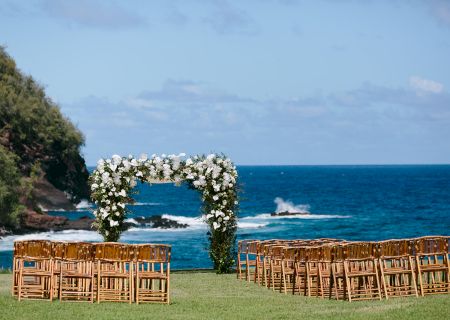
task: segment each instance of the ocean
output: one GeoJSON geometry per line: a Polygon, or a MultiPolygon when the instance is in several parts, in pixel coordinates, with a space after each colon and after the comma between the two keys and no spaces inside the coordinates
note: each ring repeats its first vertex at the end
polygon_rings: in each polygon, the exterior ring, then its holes
{"type": "MultiPolygon", "coordinates": [[[[238,166],[239,180],[241,188],[237,239],[282,239],[331,237],[351,240],[378,240],[415,237],[426,235],[450,235],[450,165],[357,165],[351,166],[238,166]],[[269,214],[276,211],[307,211],[308,215],[281,217],[274,217],[269,214]]],[[[208,255],[207,229],[201,218],[201,202],[199,193],[182,185],[178,187],[171,184],[137,185],[140,194],[135,196],[136,203],[130,207],[132,212],[129,217],[159,215],[190,225],[185,229],[168,229],[132,228],[122,235],[121,241],[131,243],[166,243],[172,245],[172,269],[212,268],[208,255]]],[[[37,233],[21,236],[9,236],[0,240],[0,268],[11,268],[13,241],[19,239],[38,239],[101,241],[101,237],[94,231],[74,231],[37,233]]],[[[85,201],[73,212],[49,212],[54,215],[65,215],[72,219],[91,214],[89,204],[85,201]]]]}

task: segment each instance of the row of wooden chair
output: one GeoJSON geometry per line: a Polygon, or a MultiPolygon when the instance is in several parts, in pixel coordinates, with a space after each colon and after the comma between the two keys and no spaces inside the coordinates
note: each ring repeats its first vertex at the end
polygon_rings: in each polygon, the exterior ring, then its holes
{"type": "Polygon", "coordinates": [[[377,242],[352,242],[336,239],[290,240],[239,240],[238,249],[237,272],[238,279],[245,279],[284,293],[302,294],[308,296],[328,297],[337,299],[356,300],[365,300],[407,296],[421,296],[431,294],[450,293],[449,237],[434,236],[411,239],[390,240],[377,242]]]}
{"type": "Polygon", "coordinates": [[[23,299],[47,299],[51,301],[56,297],[62,300],[99,302],[106,301],[137,303],[148,302],[169,303],[171,246],[160,244],[143,244],[135,245],[116,243],[59,242],[40,240],[30,240],[28,241],[15,241],[14,246],[12,295],[17,297],[19,301],[23,299]]]}

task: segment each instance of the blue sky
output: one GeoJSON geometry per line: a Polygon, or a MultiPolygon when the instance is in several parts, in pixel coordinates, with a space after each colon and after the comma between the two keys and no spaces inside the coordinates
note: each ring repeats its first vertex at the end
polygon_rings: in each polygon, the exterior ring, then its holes
{"type": "Polygon", "coordinates": [[[450,1],[439,0],[419,1],[344,1],[248,0],[244,1],[218,0],[148,1],[10,1],[0,0],[0,42],[15,59],[19,68],[42,84],[51,98],[59,104],[62,110],[85,134],[86,142],[83,152],[89,165],[112,154],[225,152],[238,164],[369,164],[450,163],[450,1]]]}

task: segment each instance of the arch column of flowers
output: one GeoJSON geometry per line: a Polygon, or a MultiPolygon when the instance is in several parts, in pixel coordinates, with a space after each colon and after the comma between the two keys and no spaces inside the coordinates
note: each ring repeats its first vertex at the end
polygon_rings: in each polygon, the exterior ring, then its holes
{"type": "Polygon", "coordinates": [[[237,171],[231,160],[223,155],[212,154],[192,157],[184,160],[185,154],[154,156],[148,158],[145,154],[138,158],[114,155],[111,159],[102,159],[98,161],[96,170],[92,173],[90,180],[92,192],[91,196],[98,208],[94,211],[95,219],[94,226],[103,237],[105,241],[118,241],[124,229],[124,222],[128,209],[126,204],[132,202],[131,194],[138,181],[150,183],[156,181],[172,182],[178,185],[184,182],[191,188],[200,192],[203,204],[202,210],[204,219],[209,227],[209,253],[215,269],[218,273],[230,272],[235,262],[235,247],[237,223],[236,211],[238,203],[237,192],[237,171]]]}

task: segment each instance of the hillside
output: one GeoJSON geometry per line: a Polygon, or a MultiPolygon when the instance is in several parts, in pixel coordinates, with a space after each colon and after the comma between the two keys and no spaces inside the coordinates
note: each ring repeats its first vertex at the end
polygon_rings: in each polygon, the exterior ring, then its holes
{"type": "Polygon", "coordinates": [[[81,132],[61,113],[60,109],[45,93],[44,89],[30,76],[24,75],[17,67],[12,57],[8,55],[5,49],[0,46],[0,207],[0,230],[20,231],[22,229],[35,229],[27,224],[29,218],[38,215],[44,215],[41,208],[52,209],[64,208],[68,209],[81,200],[89,197],[88,178],[89,174],[80,151],[81,147],[84,143],[84,138],[81,132]]]}

